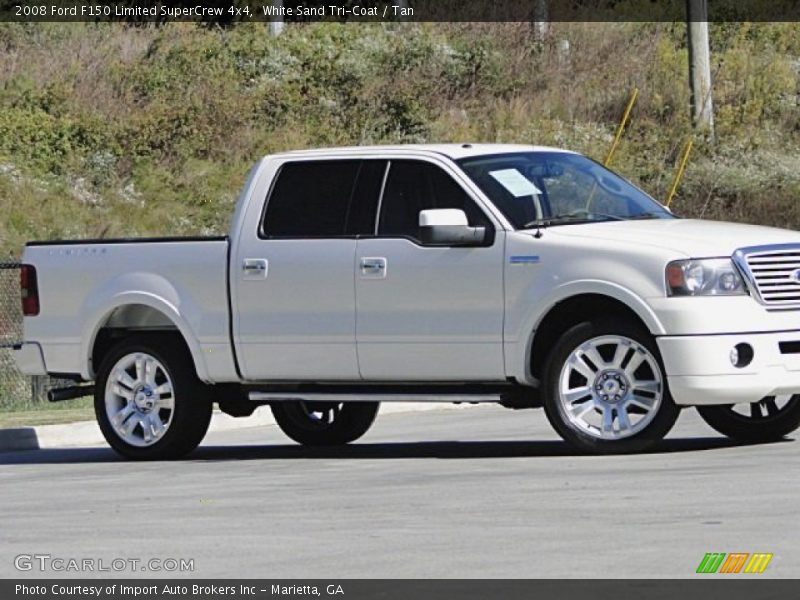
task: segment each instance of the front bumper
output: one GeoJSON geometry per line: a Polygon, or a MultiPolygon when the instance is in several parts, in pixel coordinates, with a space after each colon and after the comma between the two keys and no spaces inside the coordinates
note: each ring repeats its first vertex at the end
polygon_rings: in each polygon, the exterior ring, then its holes
{"type": "Polygon", "coordinates": [[[781,342],[800,342],[800,331],[720,335],[674,336],[658,337],[657,341],[665,367],[672,396],[677,405],[719,405],[756,402],[767,396],[800,393],[800,353],[781,350],[781,342]],[[742,368],[735,367],[730,360],[731,349],[739,343],[749,344],[753,349],[753,358],[750,364],[742,368]]]}
{"type": "Polygon", "coordinates": [[[48,375],[40,345],[34,342],[25,342],[12,347],[12,353],[17,367],[23,374],[31,376],[42,375],[48,375]]]}

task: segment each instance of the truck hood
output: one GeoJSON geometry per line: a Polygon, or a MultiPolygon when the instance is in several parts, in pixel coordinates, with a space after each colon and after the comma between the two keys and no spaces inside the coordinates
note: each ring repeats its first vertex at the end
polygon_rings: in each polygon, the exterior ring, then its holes
{"type": "Polygon", "coordinates": [[[776,228],[725,222],[687,219],[655,219],[639,221],[615,221],[548,227],[547,233],[552,235],[606,240],[612,243],[628,243],[665,249],[693,258],[731,256],[736,249],[751,246],[792,243],[800,243],[800,233],[794,231],[776,228]]]}

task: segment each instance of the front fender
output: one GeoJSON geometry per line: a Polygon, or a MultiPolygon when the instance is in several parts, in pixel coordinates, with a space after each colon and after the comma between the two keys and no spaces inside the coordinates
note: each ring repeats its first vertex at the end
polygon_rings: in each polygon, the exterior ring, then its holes
{"type": "Polygon", "coordinates": [[[543,295],[531,300],[526,311],[519,320],[518,333],[516,337],[507,336],[505,347],[509,376],[531,384],[537,384],[530,371],[530,353],[534,337],[539,325],[551,310],[559,303],[576,296],[588,294],[604,295],[623,303],[636,313],[653,335],[664,335],[666,331],[660,319],[644,299],[629,289],[616,283],[601,280],[584,279],[569,282],[551,289],[543,295]]]}

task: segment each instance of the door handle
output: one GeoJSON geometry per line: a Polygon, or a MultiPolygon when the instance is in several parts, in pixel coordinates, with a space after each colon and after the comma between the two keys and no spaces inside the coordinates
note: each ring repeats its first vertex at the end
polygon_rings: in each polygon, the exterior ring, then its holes
{"type": "Polygon", "coordinates": [[[244,259],[242,269],[243,269],[244,279],[254,280],[257,279],[266,279],[268,272],[268,261],[265,259],[248,258],[244,259]]]}
{"type": "Polygon", "coordinates": [[[387,260],[383,257],[365,257],[360,259],[360,268],[362,276],[369,276],[382,278],[386,276],[387,266],[387,260]]]}

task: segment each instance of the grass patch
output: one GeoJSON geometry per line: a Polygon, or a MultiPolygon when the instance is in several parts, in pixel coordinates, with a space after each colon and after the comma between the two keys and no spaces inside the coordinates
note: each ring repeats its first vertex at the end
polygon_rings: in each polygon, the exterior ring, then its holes
{"type": "Polygon", "coordinates": [[[83,398],[60,403],[18,403],[0,407],[0,429],[42,425],[70,423],[80,421],[94,420],[93,398],[83,398]]]}

